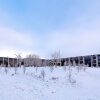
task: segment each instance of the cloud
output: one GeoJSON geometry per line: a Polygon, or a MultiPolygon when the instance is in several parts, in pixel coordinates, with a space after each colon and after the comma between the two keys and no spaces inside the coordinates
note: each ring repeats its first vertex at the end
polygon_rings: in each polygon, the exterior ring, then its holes
{"type": "MultiPolygon", "coordinates": [[[[75,5],[72,1],[69,7],[68,5],[68,9],[63,9],[64,11],[64,16],[61,12],[60,16],[56,16],[56,10],[55,13],[55,17],[53,21],[52,19],[53,13],[49,13],[48,11],[48,9],[46,14],[49,15],[49,20],[44,18],[47,16],[43,13],[39,13],[39,11],[36,11],[36,16],[34,12],[32,8],[31,10],[31,6],[34,8],[33,4],[30,6],[30,3],[27,3],[29,6],[26,13],[27,13],[27,17],[24,18],[31,18],[29,19],[25,19],[25,21],[28,20],[30,20],[27,22],[31,22],[33,23],[29,23],[24,27],[22,24],[24,21],[24,19],[22,23],[21,21],[19,26],[23,26],[24,28],[24,30],[22,29],[23,32],[21,32],[12,28],[9,23],[13,22],[13,24],[14,24],[14,20],[18,20],[17,17],[15,19],[9,14],[3,11],[0,17],[0,25],[5,27],[2,27],[0,27],[0,51],[0,55],[3,55],[8,56],[17,52],[20,52],[24,54],[29,53],[34,53],[39,54],[41,57],[46,58],[44,57],[49,58],[52,52],[60,50],[61,52],[62,57],[73,56],[83,55],[94,54],[99,53],[100,47],[99,42],[100,44],[100,38],[99,40],[100,34],[100,12],[99,14],[100,8],[100,1],[96,0],[97,1],[92,0],[86,1],[88,0],[79,1],[75,1],[75,5]],[[32,28],[35,27],[37,33],[34,33],[32,29],[31,28],[30,32],[26,32],[27,30],[27,26],[29,27],[31,26],[32,28]],[[36,17],[37,14],[41,15],[42,14],[43,16],[43,18],[36,18],[37,16],[36,17]],[[60,22],[61,20],[61,22],[60,26],[55,28],[55,25],[56,25],[60,22]],[[42,34],[45,30],[49,30],[49,33],[42,34]],[[5,26],[9,25],[10,29],[5,26]],[[51,26],[54,27],[52,30],[51,26]],[[50,23],[47,22],[50,20],[50,23]],[[35,25],[33,25],[34,22],[35,22],[35,25]],[[36,25],[37,25],[37,29],[35,26],[36,25]],[[43,29],[42,33],[41,30],[41,29],[43,29]],[[12,18],[13,18],[13,21],[12,22],[12,18]],[[55,19],[58,18],[59,20],[55,19]],[[35,21],[31,21],[33,20],[34,19],[35,21]],[[56,24],[54,25],[55,22],[56,24]],[[49,26],[51,27],[46,27],[49,26]],[[51,17],[51,21],[50,19],[51,17]]],[[[14,26],[18,28],[17,23],[17,25],[14,25],[14,26]]],[[[53,8],[49,10],[52,12],[53,8]]],[[[32,2],[31,0],[29,1],[26,2],[32,2]]],[[[57,11],[59,12],[58,8],[57,11]]],[[[45,12],[44,9],[43,12],[45,12]]]]}
{"type": "Polygon", "coordinates": [[[60,50],[61,52],[62,57],[74,56],[85,55],[98,54],[100,51],[100,38],[99,40],[100,36],[100,13],[99,15],[98,11],[100,8],[100,7],[93,4],[87,8],[87,11],[81,15],[80,16],[78,15],[74,15],[78,17],[76,17],[72,20],[70,20],[67,24],[66,20],[65,22],[61,29],[56,30],[50,33],[46,36],[45,35],[44,41],[45,39],[44,44],[45,42],[44,46],[46,51],[45,52],[47,57],[50,57],[50,55],[52,52],[60,50]],[[47,52],[49,52],[49,56],[48,54],[47,52]]]}
{"type": "Polygon", "coordinates": [[[100,28],[99,30],[100,24],[100,19],[99,17],[95,19],[93,19],[90,21],[89,22],[85,21],[85,18],[84,18],[77,22],[77,20],[73,22],[74,26],[72,24],[72,27],[68,27],[67,29],[67,27],[61,30],[59,29],[55,31],[49,33],[45,35],[41,36],[38,37],[38,40],[36,48],[35,48],[38,54],[39,54],[43,57],[46,58],[50,58],[51,54],[56,51],[60,50],[61,52],[61,56],[64,57],[78,56],[85,55],[98,54],[100,51],[100,28]],[[83,22],[85,23],[82,23],[83,22]]]}
{"type": "MultiPolygon", "coordinates": [[[[56,34],[51,37],[53,38],[49,38],[51,39],[47,41],[49,49],[48,47],[48,49],[53,51],[61,50],[62,56],[64,57],[71,56],[86,55],[95,53],[99,53],[100,45],[100,38],[99,40],[100,35],[99,32],[95,31],[91,30],[93,31],[86,31],[86,29],[83,33],[79,34],[78,33],[73,35],[72,36],[72,32],[71,34],[61,33],[56,34]]],[[[76,32],[75,29],[74,32],[76,32]]]]}
{"type": "Polygon", "coordinates": [[[0,56],[11,56],[15,54],[13,53],[20,53],[18,52],[23,53],[32,52],[32,49],[34,44],[32,36],[28,34],[18,32],[15,30],[8,28],[4,27],[0,27],[0,56]]]}

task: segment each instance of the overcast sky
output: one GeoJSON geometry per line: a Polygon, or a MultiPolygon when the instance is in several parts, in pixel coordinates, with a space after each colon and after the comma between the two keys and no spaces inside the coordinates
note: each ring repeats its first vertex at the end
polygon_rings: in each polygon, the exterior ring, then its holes
{"type": "Polygon", "coordinates": [[[87,55],[96,54],[100,53],[100,0],[0,0],[0,56],[14,56],[15,53],[20,53],[25,56],[27,54],[38,54],[42,57],[45,58],[49,58],[52,53],[56,51],[60,50],[62,58],[63,57],[76,56],[83,55],[87,55]]]}

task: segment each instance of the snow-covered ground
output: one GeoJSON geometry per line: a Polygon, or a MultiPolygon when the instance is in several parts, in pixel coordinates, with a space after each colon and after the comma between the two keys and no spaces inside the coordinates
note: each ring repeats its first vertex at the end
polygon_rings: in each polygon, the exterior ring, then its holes
{"type": "Polygon", "coordinates": [[[87,68],[84,72],[84,69],[78,72],[77,67],[71,67],[71,71],[70,69],[71,75],[69,73],[69,66],[68,68],[67,66],[65,71],[64,68],[60,67],[62,68],[57,67],[56,69],[55,67],[52,73],[52,67],[51,69],[48,67],[39,67],[36,73],[36,68],[31,67],[27,67],[29,68],[26,68],[26,72],[24,75],[23,70],[23,68],[18,68],[17,73],[18,74],[14,74],[14,68],[9,68],[7,74],[5,72],[5,68],[0,68],[0,100],[100,100],[100,68],[87,68]],[[41,73],[45,72],[45,77],[43,81],[43,79],[41,73]],[[69,81],[69,77],[71,77],[71,82],[69,81]]]}

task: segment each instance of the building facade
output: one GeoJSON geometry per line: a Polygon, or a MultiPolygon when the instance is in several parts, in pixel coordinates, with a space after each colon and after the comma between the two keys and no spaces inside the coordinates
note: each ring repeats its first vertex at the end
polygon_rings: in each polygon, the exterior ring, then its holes
{"type": "Polygon", "coordinates": [[[70,62],[73,66],[74,64],[78,65],[85,64],[83,65],[88,65],[90,67],[94,66],[95,67],[99,67],[100,65],[100,54],[98,54],[94,55],[82,56],[73,57],[67,58],[63,58],[61,59],[62,67],[66,61],[68,64],[70,62]]]}
{"type": "MultiPolygon", "coordinates": [[[[95,67],[99,67],[100,65],[100,54],[95,54],[97,55],[93,55],[81,56],[73,57],[63,58],[59,58],[61,59],[57,61],[59,62],[57,62],[52,59],[40,59],[41,61],[41,66],[50,66],[54,65],[61,66],[59,65],[64,66],[65,64],[68,65],[69,64],[73,66],[74,65],[78,65],[76,66],[84,64],[82,65],[88,65],[89,67],[93,67],[91,66],[95,67]]],[[[19,66],[18,59],[14,58],[2,57],[0,57],[0,66],[7,66],[5,67],[11,66],[12,67],[19,66]]],[[[24,61],[22,58],[21,65],[24,65],[24,61]]]]}

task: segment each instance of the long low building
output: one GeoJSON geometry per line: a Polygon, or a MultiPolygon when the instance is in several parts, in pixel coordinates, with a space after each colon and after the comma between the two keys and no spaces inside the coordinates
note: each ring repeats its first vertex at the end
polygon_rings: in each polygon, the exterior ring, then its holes
{"type": "MultiPolygon", "coordinates": [[[[60,65],[64,66],[66,62],[66,65],[70,64],[73,65],[75,64],[76,65],[83,65],[81,64],[88,65],[90,68],[91,66],[98,67],[100,66],[100,54],[95,54],[97,55],[91,55],[83,56],[71,57],[65,58],[61,58],[61,62],[60,62],[58,62],[58,66],[59,64],[60,63],[62,64],[60,65]]],[[[54,63],[51,59],[50,63],[53,63],[54,63]]],[[[53,64],[51,64],[51,65],[52,65],[53,64]]]]}
{"type": "MultiPolygon", "coordinates": [[[[9,66],[14,67],[12,66],[16,67],[14,66],[19,66],[17,62],[17,59],[15,58],[4,57],[0,57],[0,66],[8,67],[9,66]]],[[[21,63],[22,63],[22,62],[21,61],[21,63]]]]}
{"type": "Polygon", "coordinates": [[[80,56],[75,57],[63,58],[61,60],[63,66],[66,60],[66,62],[70,62],[73,66],[74,62],[76,65],[85,64],[83,65],[88,65],[89,67],[93,66],[96,67],[100,66],[100,54],[98,54],[94,55],[80,56]]]}
{"type": "MultiPolygon", "coordinates": [[[[59,65],[64,66],[66,62],[66,65],[71,64],[72,65],[76,64],[74,65],[81,65],[82,64],[90,66],[88,67],[94,66],[95,67],[99,67],[100,65],[100,54],[95,54],[97,55],[91,55],[83,56],[71,57],[65,58],[61,58],[58,63],[54,62],[54,60],[52,59],[47,60],[49,59],[40,59],[41,61],[41,66],[51,66],[55,64],[59,65]]],[[[12,67],[19,66],[18,59],[14,58],[2,57],[0,57],[0,65],[3,66],[7,66],[5,67],[10,66],[12,67]]],[[[24,65],[24,60],[22,59],[23,60],[19,63],[22,65],[24,65]]]]}

